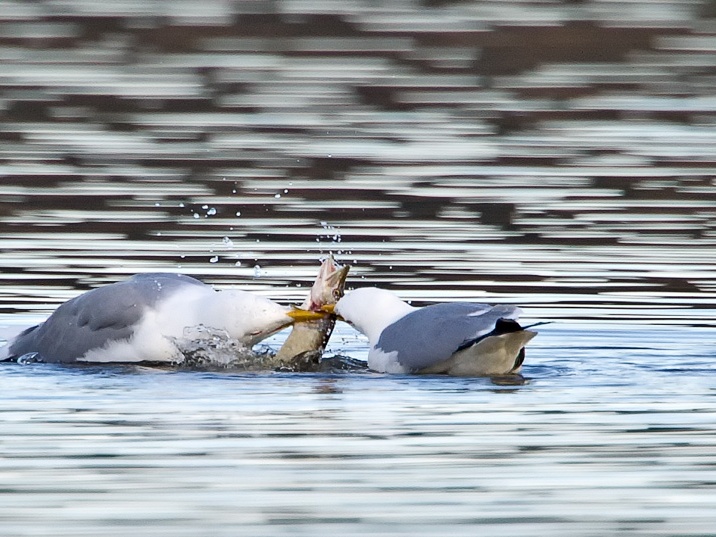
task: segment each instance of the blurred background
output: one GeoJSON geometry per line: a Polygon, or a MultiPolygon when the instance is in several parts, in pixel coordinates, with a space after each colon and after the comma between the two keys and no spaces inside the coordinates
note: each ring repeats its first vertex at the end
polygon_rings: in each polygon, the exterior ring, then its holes
{"type": "Polygon", "coordinates": [[[44,313],[79,291],[141,271],[181,271],[221,285],[238,284],[284,300],[302,300],[322,257],[331,252],[354,267],[349,285],[380,284],[418,301],[451,300],[518,301],[538,316],[711,324],[716,284],[714,244],[716,235],[716,2],[707,0],[610,1],[287,0],[283,1],[3,0],[0,17],[0,313],[44,313]]]}

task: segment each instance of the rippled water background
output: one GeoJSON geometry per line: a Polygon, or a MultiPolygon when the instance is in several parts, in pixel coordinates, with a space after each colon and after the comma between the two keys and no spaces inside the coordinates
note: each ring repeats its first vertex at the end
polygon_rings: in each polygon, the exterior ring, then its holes
{"type": "MultiPolygon", "coordinates": [[[[418,303],[464,299],[521,304],[529,321],[552,319],[530,346],[524,371],[527,383],[515,385],[484,379],[389,377],[367,373],[288,374],[6,365],[0,370],[0,535],[476,535],[712,535],[716,524],[716,405],[713,361],[716,357],[716,4],[711,1],[458,2],[442,1],[130,1],[105,3],[77,0],[5,1],[0,6],[0,323],[5,333],[36,322],[76,293],[142,271],[183,271],[220,286],[239,285],[284,301],[301,301],[327,252],[352,265],[350,285],[381,284],[418,303]]],[[[365,358],[365,342],[343,325],[334,336],[329,352],[365,358]]]]}

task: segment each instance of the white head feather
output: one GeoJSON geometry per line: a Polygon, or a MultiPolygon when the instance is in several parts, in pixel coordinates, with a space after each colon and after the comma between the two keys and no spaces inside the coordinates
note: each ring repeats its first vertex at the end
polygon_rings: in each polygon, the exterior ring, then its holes
{"type": "Polygon", "coordinates": [[[251,346],[292,323],[292,319],[288,314],[291,308],[277,304],[269,299],[249,292],[231,289],[215,292],[203,298],[203,303],[197,310],[203,312],[201,317],[197,319],[201,324],[226,331],[230,337],[237,339],[247,346],[251,346]]]}
{"type": "Polygon", "coordinates": [[[406,303],[393,293],[388,290],[372,287],[353,290],[340,299],[335,307],[335,311],[347,321],[354,325],[356,329],[368,337],[371,344],[375,344],[380,336],[380,334],[387,326],[416,309],[406,303]]]}

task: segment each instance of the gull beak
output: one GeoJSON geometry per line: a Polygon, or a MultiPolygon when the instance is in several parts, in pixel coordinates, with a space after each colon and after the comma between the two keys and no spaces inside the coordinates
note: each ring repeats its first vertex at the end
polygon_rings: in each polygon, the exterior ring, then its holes
{"type": "Polygon", "coordinates": [[[334,314],[335,306],[335,304],[327,304],[320,307],[320,311],[330,314],[334,314]]]}
{"type": "Polygon", "coordinates": [[[293,309],[285,313],[295,322],[299,322],[319,320],[325,318],[327,312],[321,311],[313,311],[305,310],[297,308],[293,308],[293,309]]]}
{"type": "Polygon", "coordinates": [[[335,312],[335,304],[327,304],[320,307],[320,311],[335,316],[336,319],[339,320],[346,322],[346,321],[340,314],[336,313],[335,312]]]}

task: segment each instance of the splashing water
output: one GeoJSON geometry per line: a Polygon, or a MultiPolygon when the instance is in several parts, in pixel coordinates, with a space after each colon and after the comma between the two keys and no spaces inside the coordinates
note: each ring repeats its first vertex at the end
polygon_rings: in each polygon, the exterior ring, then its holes
{"type": "Polygon", "coordinates": [[[255,352],[237,340],[230,337],[226,331],[200,325],[185,329],[182,338],[171,338],[183,355],[183,359],[171,365],[191,368],[210,369],[231,369],[252,371],[271,369],[270,361],[272,356],[269,351],[255,352]]]}

